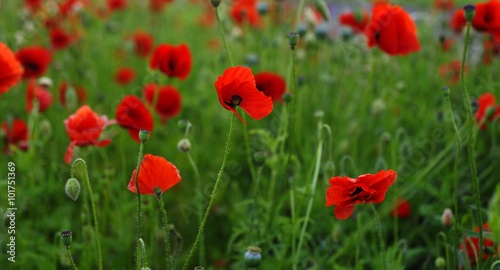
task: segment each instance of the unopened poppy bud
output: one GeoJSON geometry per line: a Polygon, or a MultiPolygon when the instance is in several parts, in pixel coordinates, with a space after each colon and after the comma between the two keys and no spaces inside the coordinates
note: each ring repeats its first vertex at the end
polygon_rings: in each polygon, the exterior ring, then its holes
{"type": "Polygon", "coordinates": [[[471,23],[474,18],[475,14],[475,9],[476,9],[474,5],[473,5],[470,4],[463,7],[464,11],[464,16],[467,21],[471,23]]]}
{"type": "Polygon", "coordinates": [[[441,89],[444,96],[446,98],[450,97],[450,88],[447,86],[443,86],[441,89]]]}
{"type": "Polygon", "coordinates": [[[191,147],[191,143],[190,143],[189,139],[185,138],[179,141],[177,145],[177,149],[181,152],[185,153],[189,151],[190,151],[191,147]]]}
{"type": "Polygon", "coordinates": [[[268,4],[265,2],[259,1],[257,4],[257,11],[258,11],[260,15],[264,15],[268,13],[269,8],[268,4]]]}
{"type": "Polygon", "coordinates": [[[38,86],[42,87],[46,89],[50,89],[53,85],[53,82],[51,78],[47,77],[42,77],[38,79],[38,86]]]}
{"type": "Polygon", "coordinates": [[[320,110],[316,110],[318,111],[315,111],[314,116],[319,119],[323,118],[324,114],[324,111],[320,110]]]}
{"type": "Polygon", "coordinates": [[[284,93],[282,96],[284,102],[288,103],[292,101],[292,95],[289,93],[284,93]]]}
{"type": "Polygon", "coordinates": [[[300,37],[304,37],[305,33],[306,35],[307,29],[307,25],[303,23],[300,23],[297,28],[297,32],[300,37]]]}
{"type": "Polygon", "coordinates": [[[247,251],[244,256],[244,260],[247,267],[250,268],[255,268],[259,266],[262,258],[261,254],[261,250],[259,247],[253,246],[249,246],[247,249],[247,251]]]}
{"type": "Polygon", "coordinates": [[[149,139],[150,135],[150,131],[146,130],[140,130],[138,135],[141,142],[143,143],[147,141],[149,139]]]}
{"type": "Polygon", "coordinates": [[[325,1],[323,0],[316,0],[315,3],[316,8],[320,13],[322,17],[325,21],[329,21],[330,19],[330,15],[328,7],[325,1]]]}
{"type": "Polygon", "coordinates": [[[381,113],[385,112],[386,108],[386,104],[384,100],[382,98],[378,98],[374,100],[373,101],[371,105],[371,110],[372,114],[376,116],[377,115],[381,114],[381,113]]]}
{"type": "Polygon", "coordinates": [[[299,39],[299,35],[295,32],[290,32],[288,35],[289,44],[290,44],[292,50],[294,50],[296,46],[298,43],[299,39]]]}
{"type": "Polygon", "coordinates": [[[78,199],[81,189],[79,181],[75,178],[69,178],[66,183],[65,188],[65,192],[68,197],[75,201],[78,199]]]}
{"type": "Polygon", "coordinates": [[[265,163],[267,157],[267,153],[265,152],[255,152],[254,155],[254,161],[258,164],[260,165],[265,163]]]}
{"type": "Polygon", "coordinates": [[[442,257],[438,257],[437,259],[436,257],[435,264],[436,268],[441,269],[439,268],[444,268],[446,266],[446,262],[444,258],[442,257]]]}
{"type": "Polygon", "coordinates": [[[220,4],[221,2],[221,0],[210,0],[213,7],[217,8],[220,4]]]}
{"type": "Polygon", "coordinates": [[[454,216],[452,211],[450,208],[446,208],[443,213],[441,217],[441,223],[445,226],[447,227],[452,225],[454,222],[454,216]]]}
{"type": "Polygon", "coordinates": [[[259,58],[257,54],[253,53],[250,54],[246,57],[246,61],[247,65],[252,66],[254,66],[258,64],[259,62],[259,58]]]}
{"type": "Polygon", "coordinates": [[[196,270],[204,270],[204,267],[200,266],[197,266],[193,269],[196,270]]]}
{"type": "Polygon", "coordinates": [[[66,230],[61,232],[61,236],[62,242],[66,247],[70,247],[70,246],[72,242],[72,231],[68,230],[66,230]]]}
{"type": "Polygon", "coordinates": [[[327,38],[328,30],[328,25],[324,23],[321,24],[316,26],[314,30],[315,30],[315,35],[318,40],[323,40],[327,38]]]}
{"type": "Polygon", "coordinates": [[[487,119],[491,118],[494,114],[496,110],[493,106],[489,106],[488,108],[487,106],[486,113],[486,119],[487,119]]]}

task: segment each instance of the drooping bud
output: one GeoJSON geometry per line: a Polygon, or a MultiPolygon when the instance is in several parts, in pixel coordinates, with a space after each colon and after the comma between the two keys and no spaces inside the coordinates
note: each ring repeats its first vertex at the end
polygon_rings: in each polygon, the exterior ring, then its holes
{"type": "Polygon", "coordinates": [[[68,197],[75,201],[78,199],[81,189],[81,187],[79,181],[75,178],[69,178],[66,183],[65,188],[65,192],[68,197]]]}
{"type": "Polygon", "coordinates": [[[289,44],[290,44],[292,50],[294,50],[296,46],[298,43],[299,39],[299,35],[295,32],[290,32],[288,35],[289,44]]]}
{"type": "Polygon", "coordinates": [[[177,149],[181,152],[185,153],[189,151],[190,151],[191,147],[191,143],[190,143],[189,139],[185,138],[179,141],[177,145],[177,149]]]}
{"type": "Polygon", "coordinates": [[[446,262],[444,258],[442,257],[438,257],[437,259],[436,257],[435,264],[436,268],[440,269],[445,267],[446,266],[446,262]]]}
{"type": "Polygon", "coordinates": [[[450,208],[446,208],[443,213],[441,217],[441,223],[445,226],[447,227],[453,225],[454,221],[454,216],[452,211],[450,208]]]}
{"type": "Polygon", "coordinates": [[[315,3],[316,8],[320,13],[325,21],[329,21],[330,19],[330,13],[327,5],[325,1],[323,0],[316,0],[315,3]]]}
{"type": "Polygon", "coordinates": [[[138,135],[140,140],[141,140],[141,143],[143,143],[147,141],[150,137],[150,131],[146,130],[140,130],[138,135]]]}
{"type": "Polygon", "coordinates": [[[48,90],[48,89],[52,88],[53,84],[53,82],[51,78],[47,77],[42,77],[37,80],[38,86],[42,87],[48,90]]]}
{"type": "Polygon", "coordinates": [[[253,246],[249,246],[247,249],[247,251],[244,256],[245,265],[249,268],[255,268],[259,266],[262,258],[261,254],[261,250],[259,247],[253,246]]]}
{"type": "Polygon", "coordinates": [[[62,243],[68,248],[69,248],[72,242],[72,231],[68,230],[64,230],[66,231],[62,231],[61,234],[62,243]]]}
{"type": "Polygon", "coordinates": [[[474,18],[475,14],[475,9],[476,9],[474,5],[470,4],[463,7],[464,11],[464,16],[467,21],[471,23],[474,18]]]}

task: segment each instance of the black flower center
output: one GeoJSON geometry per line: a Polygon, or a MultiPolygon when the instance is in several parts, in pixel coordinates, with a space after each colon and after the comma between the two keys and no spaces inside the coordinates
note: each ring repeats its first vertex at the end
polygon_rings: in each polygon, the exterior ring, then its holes
{"type": "Polygon", "coordinates": [[[356,187],[355,191],[350,194],[351,196],[355,196],[362,192],[364,190],[360,187],[356,187]]]}
{"type": "Polygon", "coordinates": [[[24,64],[25,69],[36,72],[37,70],[38,72],[39,66],[37,64],[29,62],[28,62],[24,64]]]}
{"type": "Polygon", "coordinates": [[[233,95],[231,99],[231,102],[225,102],[225,104],[232,108],[234,108],[239,105],[240,105],[241,101],[242,103],[242,98],[238,95],[233,95]]]}

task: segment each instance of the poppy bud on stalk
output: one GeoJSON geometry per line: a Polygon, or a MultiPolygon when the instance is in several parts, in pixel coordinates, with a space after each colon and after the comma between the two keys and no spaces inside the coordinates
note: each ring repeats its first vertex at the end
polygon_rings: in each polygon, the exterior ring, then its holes
{"type": "Polygon", "coordinates": [[[292,50],[294,50],[296,46],[298,43],[299,39],[299,35],[295,32],[290,32],[288,35],[289,44],[290,44],[292,50]]]}
{"type": "Polygon", "coordinates": [[[79,181],[75,178],[69,178],[66,183],[65,188],[65,192],[68,197],[75,201],[78,199],[80,192],[81,189],[79,181]]]}
{"type": "Polygon", "coordinates": [[[443,213],[441,217],[441,223],[445,226],[447,227],[452,225],[454,222],[454,216],[452,211],[450,208],[446,208],[443,213]]]}
{"type": "Polygon", "coordinates": [[[475,9],[476,9],[474,5],[473,5],[470,4],[463,7],[464,11],[464,16],[467,21],[471,23],[474,18],[475,14],[475,9]]]}
{"type": "Polygon", "coordinates": [[[62,243],[68,248],[69,248],[72,242],[72,231],[68,230],[66,230],[61,232],[62,243]]]}
{"type": "Polygon", "coordinates": [[[146,130],[140,130],[138,135],[141,142],[143,143],[147,141],[149,139],[150,135],[150,131],[146,130]]]}
{"type": "Polygon", "coordinates": [[[437,259],[436,257],[435,264],[436,268],[440,269],[445,267],[446,266],[446,262],[444,258],[442,257],[438,257],[437,259]]]}
{"type": "Polygon", "coordinates": [[[450,90],[448,86],[443,86],[441,89],[445,98],[446,98],[450,97],[450,90]]]}
{"type": "Polygon", "coordinates": [[[259,165],[261,165],[265,163],[267,157],[267,153],[265,152],[255,152],[254,155],[254,161],[259,165]]]}
{"type": "Polygon", "coordinates": [[[247,252],[245,253],[244,260],[247,267],[251,268],[255,268],[259,266],[262,258],[261,253],[261,249],[258,247],[254,246],[250,246],[247,248],[247,252]]]}
{"type": "Polygon", "coordinates": [[[191,147],[191,143],[190,143],[189,139],[185,138],[179,141],[177,145],[177,149],[181,152],[185,153],[189,151],[190,151],[191,147]]]}
{"type": "Polygon", "coordinates": [[[197,266],[193,269],[196,270],[204,270],[204,267],[200,266],[197,266]]]}

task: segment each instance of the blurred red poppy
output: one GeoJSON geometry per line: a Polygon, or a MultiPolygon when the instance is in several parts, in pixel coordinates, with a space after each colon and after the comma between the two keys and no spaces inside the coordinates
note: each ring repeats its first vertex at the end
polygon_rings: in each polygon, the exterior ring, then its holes
{"type": "Polygon", "coordinates": [[[267,96],[272,98],[273,102],[279,101],[280,102],[282,101],[282,97],[286,90],[286,83],[284,79],[279,75],[274,73],[268,72],[262,72],[255,75],[255,80],[257,89],[262,92],[267,96]]]}
{"type": "Polygon", "coordinates": [[[151,12],[158,13],[162,11],[165,5],[173,1],[171,0],[149,0],[149,8],[151,12]]]}
{"type": "MultiPolygon", "coordinates": [[[[475,13],[474,17],[472,21],[472,27],[476,30],[480,32],[487,32],[495,36],[500,35],[500,1],[496,0],[491,0],[488,2],[479,3],[475,4],[475,13]]],[[[464,10],[459,8],[454,14],[451,22],[452,28],[456,33],[461,32],[466,25],[466,20],[464,16],[464,10]]]]}
{"type": "Polygon", "coordinates": [[[101,147],[107,146],[111,141],[111,139],[99,140],[99,138],[105,127],[115,122],[113,121],[109,121],[105,115],[99,117],[88,105],[84,105],[76,111],[76,113],[69,116],[64,122],[68,136],[70,140],[70,143],[66,151],[64,159],[67,164],[71,163],[73,156],[74,147],[78,146],[82,147],[91,145],[101,147]]]}
{"type": "MultiPolygon", "coordinates": [[[[477,262],[477,258],[479,255],[479,237],[474,237],[465,237],[463,242],[460,246],[460,250],[465,250],[471,266],[475,266],[477,262]]],[[[482,260],[487,260],[491,257],[496,257],[498,254],[498,248],[496,244],[491,240],[483,237],[483,246],[484,248],[483,253],[482,260]]],[[[483,232],[489,232],[489,226],[486,222],[483,226],[483,232]]],[[[475,232],[479,232],[479,227],[475,227],[474,230],[475,232]]]]}
{"type": "Polygon", "coordinates": [[[59,14],[63,17],[65,17],[73,13],[75,13],[79,11],[84,8],[85,4],[85,0],[64,0],[61,2],[59,2],[59,14]]]}
{"type": "Polygon", "coordinates": [[[52,48],[56,50],[61,50],[69,46],[73,38],[66,31],[61,28],[57,27],[50,29],[50,39],[52,48]]]}
{"type": "Polygon", "coordinates": [[[393,206],[389,213],[390,213],[391,216],[396,216],[400,219],[405,219],[410,217],[411,213],[411,206],[409,202],[406,199],[402,198],[397,198],[396,204],[393,206]]]}
{"type": "Polygon", "coordinates": [[[33,13],[37,11],[37,10],[41,8],[42,4],[42,0],[24,0],[24,5],[29,11],[33,13]]]}
{"type": "Polygon", "coordinates": [[[258,120],[268,115],[272,112],[273,106],[272,98],[268,97],[257,89],[254,77],[250,68],[239,66],[235,67],[231,67],[225,70],[222,76],[219,76],[215,84],[219,99],[220,104],[226,109],[232,112],[245,124],[243,120],[236,110],[236,106],[240,106],[253,119],[258,120]]]}
{"type": "Polygon", "coordinates": [[[160,44],[154,51],[150,61],[150,68],[157,69],[169,77],[176,77],[182,80],[186,79],[191,71],[192,63],[192,59],[191,54],[189,48],[186,44],[181,44],[177,47],[170,45],[164,44],[160,44]]]}
{"type": "Polygon", "coordinates": [[[152,106],[155,101],[155,94],[157,99],[156,103],[155,110],[160,116],[163,123],[169,118],[176,116],[180,112],[182,104],[182,100],[181,95],[178,90],[171,86],[160,86],[153,84],[147,84],[143,90],[143,94],[147,102],[152,106]]]}
{"type": "Polygon", "coordinates": [[[17,147],[23,151],[28,151],[28,128],[24,120],[20,119],[15,119],[10,123],[4,122],[2,125],[2,129],[4,133],[4,143],[3,152],[7,154],[10,153],[10,147],[13,146],[17,147]]]}
{"type": "Polygon", "coordinates": [[[440,37],[440,41],[441,49],[444,51],[448,51],[453,47],[454,43],[455,43],[453,39],[451,38],[442,37],[441,39],[440,37]]]}
{"type": "Polygon", "coordinates": [[[35,80],[31,79],[28,84],[27,88],[26,97],[26,110],[27,112],[31,112],[33,108],[33,100],[35,99],[38,104],[38,111],[42,113],[48,109],[52,103],[52,96],[50,92],[46,89],[37,85],[35,80]]]}
{"type": "Polygon", "coordinates": [[[400,7],[387,4],[378,4],[373,6],[373,14],[366,28],[365,33],[368,38],[368,47],[372,47],[376,45],[383,51],[390,55],[404,55],[421,50],[420,49],[420,44],[417,35],[417,30],[415,24],[405,10],[400,7]]]}
{"type": "Polygon", "coordinates": [[[353,212],[355,204],[368,203],[380,203],[384,200],[387,190],[395,181],[397,174],[392,170],[383,170],[375,174],[366,174],[359,176],[355,179],[344,176],[344,177],[337,176],[330,179],[330,186],[327,190],[326,195],[326,206],[336,206],[334,212],[337,219],[344,220],[351,216],[353,212]]]}
{"type": "Polygon", "coordinates": [[[496,104],[496,99],[494,95],[490,93],[483,93],[478,99],[478,109],[475,116],[477,121],[481,125],[481,129],[485,129],[486,127],[486,123],[494,120],[500,117],[500,106],[496,104]],[[488,119],[485,119],[487,115],[486,114],[490,107],[493,111],[491,115],[489,115],[488,119]]]}
{"type": "Polygon", "coordinates": [[[124,10],[127,6],[127,1],[125,0],[107,0],[107,6],[108,10],[114,12],[112,11],[117,11],[124,10]]]}
{"type": "Polygon", "coordinates": [[[52,59],[52,56],[49,50],[39,46],[33,46],[20,49],[16,54],[16,59],[20,62],[24,69],[23,79],[39,77],[45,73],[52,59]]]}
{"type": "Polygon", "coordinates": [[[353,29],[354,33],[364,33],[366,27],[369,21],[369,15],[366,11],[362,10],[364,11],[353,12],[349,12],[341,14],[340,14],[339,18],[339,22],[341,25],[348,26],[353,29]]]}
{"type": "Polygon", "coordinates": [[[115,82],[121,85],[125,85],[129,83],[134,80],[135,76],[135,72],[132,68],[128,67],[121,67],[123,68],[119,68],[115,74],[115,82]]]}
{"type": "Polygon", "coordinates": [[[21,78],[23,74],[23,70],[20,62],[16,58],[14,54],[5,44],[0,42],[0,95],[7,92],[10,88],[16,85],[21,78]]]}
{"type": "Polygon", "coordinates": [[[230,10],[230,15],[233,20],[240,26],[246,23],[253,27],[260,27],[260,16],[256,6],[257,6],[257,0],[236,0],[233,4],[230,10]]]}
{"type": "Polygon", "coordinates": [[[464,10],[462,9],[460,9],[456,11],[451,18],[451,24],[450,22],[451,29],[457,33],[460,33],[464,27],[465,27],[467,22],[464,16],[464,10]]]}
{"type": "Polygon", "coordinates": [[[147,130],[152,133],[154,124],[153,119],[150,113],[146,107],[138,97],[133,95],[125,96],[117,107],[116,114],[116,120],[119,125],[127,129],[130,135],[135,141],[140,142],[138,135],[140,130],[147,130]]]}
{"type": "Polygon", "coordinates": [[[69,85],[66,81],[62,81],[59,88],[59,100],[61,104],[65,107],[67,107],[67,99],[69,95],[73,97],[74,99],[76,94],[76,102],[75,104],[81,105],[85,103],[87,99],[87,95],[86,90],[82,87],[81,86],[69,85]],[[68,93],[68,90],[71,88],[72,93],[68,93]]]}
{"type": "MultiPolygon", "coordinates": [[[[181,181],[181,178],[178,170],[175,165],[174,165],[162,157],[149,154],[145,154],[141,163],[138,178],[137,180],[140,194],[147,195],[160,195],[181,181]]],[[[136,170],[134,170],[130,181],[128,185],[128,190],[134,193],[137,193],[135,181],[136,170]]]]}
{"type": "MultiPolygon", "coordinates": [[[[445,81],[450,84],[455,84],[460,80],[461,61],[457,60],[441,65],[438,72],[441,77],[445,81]]],[[[468,71],[468,67],[466,65],[464,68],[464,73],[465,75],[468,71]]]]}
{"type": "Polygon", "coordinates": [[[433,7],[438,10],[444,11],[448,11],[453,9],[454,7],[454,0],[434,0],[433,7]]]}
{"type": "Polygon", "coordinates": [[[133,36],[134,47],[134,51],[138,56],[143,57],[147,57],[151,52],[153,48],[154,42],[153,36],[145,32],[141,31],[136,31],[133,36]]]}

